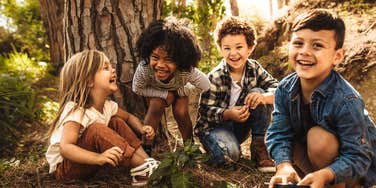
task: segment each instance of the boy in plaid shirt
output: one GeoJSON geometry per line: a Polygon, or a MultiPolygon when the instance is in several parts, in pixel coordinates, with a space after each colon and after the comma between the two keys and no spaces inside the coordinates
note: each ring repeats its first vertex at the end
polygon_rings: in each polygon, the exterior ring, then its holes
{"type": "Polygon", "coordinates": [[[215,40],[223,58],[221,62],[208,74],[209,79],[211,83],[210,89],[201,95],[199,109],[199,118],[195,128],[195,133],[199,138],[205,149],[212,156],[211,161],[215,164],[222,164],[229,161],[237,161],[241,155],[240,144],[247,139],[252,131],[252,139],[251,150],[252,160],[256,161],[259,170],[265,172],[275,171],[273,160],[272,162],[268,157],[264,141],[265,132],[270,122],[272,106],[274,99],[274,92],[279,82],[271,76],[257,61],[248,58],[256,46],[256,40],[255,31],[251,25],[246,21],[237,17],[228,17],[221,21],[217,26],[215,32],[215,40]]]}

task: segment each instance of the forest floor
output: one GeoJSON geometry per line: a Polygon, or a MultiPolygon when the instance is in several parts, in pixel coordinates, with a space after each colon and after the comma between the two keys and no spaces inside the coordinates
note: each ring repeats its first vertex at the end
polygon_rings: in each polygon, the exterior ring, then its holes
{"type": "MultiPolygon", "coordinates": [[[[3,187],[130,187],[130,179],[126,169],[116,169],[107,167],[95,176],[86,181],[57,182],[52,176],[48,174],[48,165],[44,155],[46,150],[47,142],[45,134],[48,129],[47,125],[41,124],[36,122],[32,124],[25,124],[25,129],[16,149],[6,157],[0,160],[8,163],[10,167],[0,174],[0,186],[3,187]]],[[[347,54],[353,55],[352,57],[367,58],[367,65],[344,66],[346,70],[339,70],[361,94],[372,119],[376,120],[376,51],[375,47],[376,41],[376,6],[370,7],[366,14],[359,12],[348,12],[341,15],[345,20],[347,26],[345,47],[348,48],[347,54]],[[361,70],[356,67],[362,66],[361,70]]],[[[232,183],[236,187],[265,187],[264,182],[268,182],[272,174],[265,174],[258,171],[254,168],[254,163],[249,160],[251,154],[249,150],[250,142],[250,138],[242,144],[242,159],[231,167],[222,167],[216,168],[203,164],[200,168],[191,170],[195,177],[195,180],[205,187],[216,187],[212,182],[219,181],[224,181],[232,183]]],[[[181,145],[181,141],[176,124],[170,113],[167,113],[168,129],[171,133],[181,145]]],[[[197,116],[197,95],[191,95],[190,114],[193,121],[197,116]]],[[[56,99],[56,93],[49,93],[51,97],[56,99]]],[[[55,82],[51,82],[51,84],[57,84],[57,77],[55,82]]],[[[157,153],[156,158],[160,157],[157,153]]],[[[164,152],[168,152],[167,148],[164,152]]]]}

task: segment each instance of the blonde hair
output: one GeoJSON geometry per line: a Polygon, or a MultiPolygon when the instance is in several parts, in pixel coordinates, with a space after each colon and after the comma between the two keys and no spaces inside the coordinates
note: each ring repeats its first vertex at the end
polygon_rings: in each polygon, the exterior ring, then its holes
{"type": "Polygon", "coordinates": [[[53,131],[57,128],[57,124],[64,109],[66,104],[71,101],[76,104],[72,111],[73,111],[79,108],[86,109],[90,107],[92,103],[90,96],[90,92],[91,88],[89,86],[94,79],[96,72],[104,66],[105,62],[108,62],[108,59],[104,53],[96,50],[87,50],[74,54],[64,65],[60,73],[60,84],[59,86],[60,102],[59,101],[60,106],[57,115],[50,128],[48,135],[50,137],[53,131]]]}

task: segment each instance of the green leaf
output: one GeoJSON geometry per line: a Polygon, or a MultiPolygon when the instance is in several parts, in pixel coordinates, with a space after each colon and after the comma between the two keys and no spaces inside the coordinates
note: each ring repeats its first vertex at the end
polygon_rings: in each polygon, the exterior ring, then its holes
{"type": "Polygon", "coordinates": [[[194,187],[193,183],[192,182],[194,181],[191,181],[193,178],[192,174],[189,172],[185,172],[183,171],[172,175],[171,178],[172,187],[175,188],[190,188],[194,187]]]}

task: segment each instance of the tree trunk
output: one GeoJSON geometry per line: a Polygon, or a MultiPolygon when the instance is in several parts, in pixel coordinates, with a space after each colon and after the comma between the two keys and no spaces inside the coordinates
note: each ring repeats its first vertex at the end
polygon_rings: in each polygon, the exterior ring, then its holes
{"type": "Polygon", "coordinates": [[[65,49],[61,46],[63,46],[63,41],[64,37],[63,30],[64,3],[64,0],[53,0],[55,1],[47,0],[39,0],[41,9],[40,9],[43,21],[47,31],[50,44],[50,49],[51,63],[55,68],[57,74],[62,66],[63,66],[65,58],[64,59],[65,49]]]}
{"type": "Polygon", "coordinates": [[[230,0],[231,12],[233,16],[239,16],[239,10],[237,0],[230,0]]]}
{"type": "Polygon", "coordinates": [[[269,4],[270,18],[274,17],[273,16],[273,0],[269,0],[269,4]]]}
{"type": "Polygon", "coordinates": [[[117,70],[118,80],[120,84],[120,93],[115,93],[115,101],[126,110],[140,117],[144,116],[146,109],[146,104],[143,97],[137,95],[132,92],[131,87],[134,72],[138,62],[135,52],[135,44],[142,31],[152,20],[159,19],[161,14],[162,6],[161,0],[66,0],[65,6],[64,23],[64,39],[65,61],[74,54],[85,49],[97,49],[104,52],[115,66],[117,70]]]}
{"type": "Polygon", "coordinates": [[[279,9],[283,9],[281,8],[285,5],[284,0],[277,0],[278,11],[279,9]]]}

